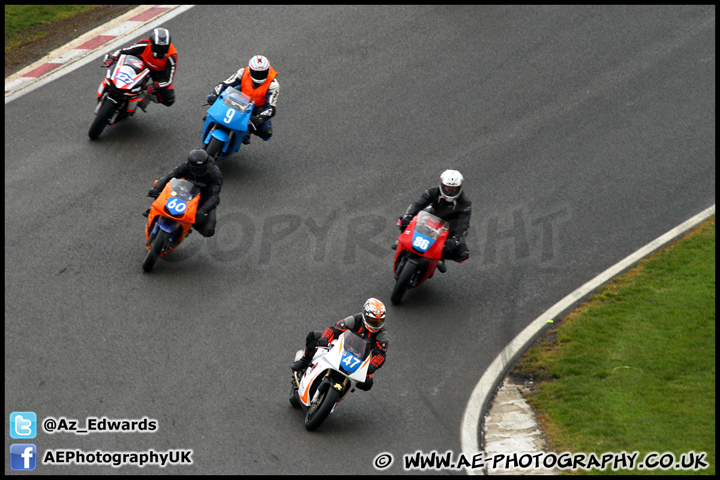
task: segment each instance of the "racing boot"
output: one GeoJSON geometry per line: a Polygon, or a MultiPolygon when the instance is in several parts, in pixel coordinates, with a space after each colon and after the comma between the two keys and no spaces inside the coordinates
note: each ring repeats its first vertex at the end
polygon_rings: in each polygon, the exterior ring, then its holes
{"type": "Polygon", "coordinates": [[[437,269],[442,273],[446,273],[447,269],[447,264],[446,266],[445,260],[441,260],[438,262],[437,269]]]}
{"type": "Polygon", "coordinates": [[[148,98],[146,95],[139,103],[138,101],[138,106],[143,112],[147,113],[147,106],[149,102],[148,98]]]}
{"type": "Polygon", "coordinates": [[[252,133],[248,132],[242,142],[245,145],[249,145],[251,140],[251,134],[252,133]]]}
{"type": "Polygon", "coordinates": [[[291,370],[298,372],[304,371],[308,366],[312,358],[313,354],[306,349],[303,357],[296,361],[291,364],[291,370]]]}

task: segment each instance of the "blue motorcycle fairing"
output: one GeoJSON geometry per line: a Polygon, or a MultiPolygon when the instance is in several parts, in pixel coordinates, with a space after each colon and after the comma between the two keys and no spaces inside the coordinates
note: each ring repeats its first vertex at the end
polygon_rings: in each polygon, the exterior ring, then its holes
{"type": "Polygon", "coordinates": [[[173,233],[177,228],[177,222],[164,216],[159,216],[156,226],[168,233],[173,233]]]}
{"type": "Polygon", "coordinates": [[[216,128],[211,130],[205,140],[205,143],[209,143],[212,137],[216,138],[223,142],[228,142],[230,138],[230,134],[223,129],[216,128]]]}
{"type": "Polygon", "coordinates": [[[253,108],[252,100],[243,93],[232,88],[227,88],[208,109],[203,128],[203,144],[206,148],[214,137],[223,143],[221,159],[239,150],[243,139],[247,133],[249,121],[253,108]]]}

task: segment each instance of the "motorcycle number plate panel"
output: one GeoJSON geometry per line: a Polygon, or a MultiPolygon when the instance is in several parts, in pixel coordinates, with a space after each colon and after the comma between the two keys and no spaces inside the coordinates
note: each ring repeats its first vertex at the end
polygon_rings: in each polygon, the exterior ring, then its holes
{"type": "Polygon", "coordinates": [[[177,197],[170,197],[166,202],[165,206],[169,213],[174,216],[183,216],[187,209],[187,203],[183,200],[177,197]]]}
{"type": "Polygon", "coordinates": [[[347,351],[343,351],[340,363],[343,369],[350,373],[354,373],[359,367],[362,363],[361,359],[352,354],[347,351]]]}
{"type": "Polygon", "coordinates": [[[125,87],[131,85],[136,82],[135,74],[134,70],[130,67],[126,66],[121,66],[118,72],[115,76],[116,85],[122,88],[124,83],[125,87]]]}
{"type": "Polygon", "coordinates": [[[427,236],[415,231],[413,235],[413,239],[412,244],[413,248],[420,252],[426,252],[433,244],[435,240],[427,236]]]}

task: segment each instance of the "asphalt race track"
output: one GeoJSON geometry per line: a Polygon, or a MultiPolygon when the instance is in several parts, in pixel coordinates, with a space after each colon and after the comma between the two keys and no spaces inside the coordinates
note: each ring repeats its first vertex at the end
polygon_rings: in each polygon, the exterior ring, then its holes
{"type": "Polygon", "coordinates": [[[39,418],[157,419],[155,433],[40,434],[35,442],[40,450],[63,448],[110,451],[193,449],[193,465],[168,467],[38,466],[38,473],[347,474],[404,473],[402,457],[417,451],[460,452],[460,423],[470,393],[487,366],[513,337],[548,307],[603,270],[715,202],[715,7],[265,6],[197,6],[166,22],[179,53],[175,106],[153,105],[90,141],[87,135],[103,70],[99,59],[5,105],[5,412],[36,411],[39,418]],[[181,162],[200,141],[205,94],[258,53],[268,56],[282,84],[271,142],[257,139],[220,164],[224,177],[216,236],[206,240],[196,233],[149,274],[142,273],[146,195],[154,180],[181,162]],[[387,361],[370,392],[354,392],[315,433],[304,430],[303,413],[289,406],[290,364],[309,330],[322,328],[358,310],[371,295],[386,301],[391,338],[387,361]],[[391,306],[394,221],[447,167],[462,171],[474,210],[468,243],[472,258],[408,292],[402,305],[391,306]],[[395,456],[394,465],[380,473],[372,460],[385,451],[395,456]]]}

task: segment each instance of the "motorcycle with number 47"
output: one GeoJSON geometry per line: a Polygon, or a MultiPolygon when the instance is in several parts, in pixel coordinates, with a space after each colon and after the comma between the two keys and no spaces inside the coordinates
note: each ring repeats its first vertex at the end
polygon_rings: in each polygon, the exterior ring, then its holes
{"type": "MultiPolygon", "coordinates": [[[[112,64],[107,68],[106,75],[100,88],[104,88],[104,92],[99,100],[94,112],[95,116],[87,135],[94,140],[98,138],[106,126],[115,124],[127,117],[134,115],[140,102],[146,101],[148,83],[151,79],[150,71],[141,59],[135,56],[123,54],[112,64]]],[[[102,66],[105,66],[109,57],[106,53],[102,66]]]]}
{"type": "Polygon", "coordinates": [[[150,272],[158,259],[170,253],[179,246],[185,237],[190,233],[195,220],[198,204],[200,200],[200,189],[192,183],[184,179],[173,178],[165,186],[162,192],[154,201],[151,206],[146,227],[146,247],[148,251],[142,267],[145,272],[150,272]]]}
{"type": "MultiPolygon", "coordinates": [[[[296,408],[306,408],[305,425],[306,429],[312,431],[318,428],[335,409],[355,388],[356,384],[366,380],[369,365],[371,358],[371,346],[368,341],[348,330],[334,340],[326,347],[318,346],[316,353],[304,373],[293,372],[292,385],[289,400],[292,406],[296,408]]],[[[300,350],[296,353],[295,360],[300,359],[305,351],[300,350]]]]}
{"type": "Polygon", "coordinates": [[[396,305],[400,303],[404,295],[409,288],[413,288],[432,277],[442,256],[443,249],[449,230],[448,222],[424,210],[418,213],[400,235],[398,239],[395,258],[393,267],[396,281],[391,297],[391,302],[396,305]]]}

